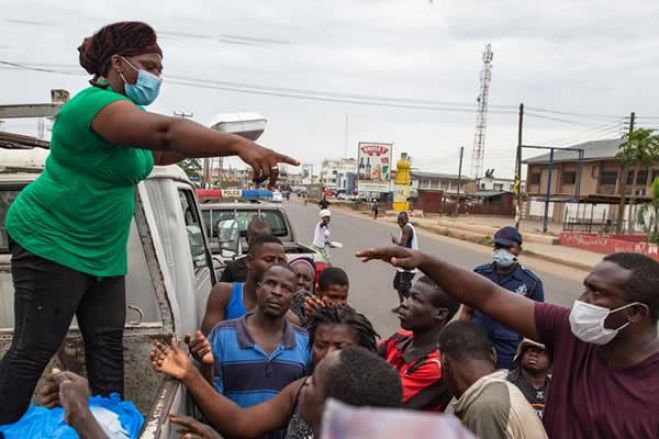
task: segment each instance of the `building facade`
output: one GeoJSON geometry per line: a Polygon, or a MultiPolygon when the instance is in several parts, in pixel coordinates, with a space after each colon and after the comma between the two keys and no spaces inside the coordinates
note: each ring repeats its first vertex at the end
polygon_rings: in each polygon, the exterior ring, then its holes
{"type": "Polygon", "coordinates": [[[343,158],[339,159],[324,159],[321,165],[320,181],[325,187],[327,189],[335,191],[347,191],[350,189],[354,190],[354,181],[357,169],[357,161],[353,158],[343,158]]]}
{"type": "Polygon", "coordinates": [[[569,148],[583,150],[583,162],[579,163],[578,152],[555,150],[551,168],[551,179],[549,179],[550,155],[545,154],[523,161],[527,165],[526,192],[528,200],[526,207],[526,217],[531,218],[541,217],[544,213],[545,200],[549,191],[549,219],[555,222],[563,222],[580,219],[592,219],[599,222],[616,221],[622,178],[626,179],[626,193],[628,197],[634,191],[637,203],[646,202],[649,198],[652,181],[659,176],[659,167],[641,168],[634,185],[634,169],[628,169],[623,176],[622,163],[616,157],[622,141],[618,139],[586,142],[569,148]]]}

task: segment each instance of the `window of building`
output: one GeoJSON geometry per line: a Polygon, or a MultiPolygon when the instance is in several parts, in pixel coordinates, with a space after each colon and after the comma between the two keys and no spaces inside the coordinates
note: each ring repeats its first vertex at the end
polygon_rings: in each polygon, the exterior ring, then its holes
{"type": "Polygon", "coordinates": [[[576,172],[574,171],[564,171],[562,174],[562,184],[567,185],[572,185],[576,184],[576,172]]]}
{"type": "MultiPolygon", "coordinates": [[[[648,171],[647,167],[644,169],[640,169],[638,172],[636,180],[636,184],[639,185],[645,185],[647,181],[648,171]]],[[[627,185],[631,185],[633,181],[634,170],[633,169],[628,171],[627,176],[627,185]]]]}
{"type": "Polygon", "coordinates": [[[617,176],[618,172],[615,170],[602,170],[600,174],[600,184],[603,185],[615,185],[617,180],[617,176]]]}
{"type": "Polygon", "coordinates": [[[493,185],[494,191],[503,191],[503,184],[499,183],[496,183],[493,185]]]}
{"type": "Polygon", "coordinates": [[[530,184],[533,185],[539,185],[540,183],[541,177],[541,173],[539,172],[535,172],[530,175],[530,184]]]}

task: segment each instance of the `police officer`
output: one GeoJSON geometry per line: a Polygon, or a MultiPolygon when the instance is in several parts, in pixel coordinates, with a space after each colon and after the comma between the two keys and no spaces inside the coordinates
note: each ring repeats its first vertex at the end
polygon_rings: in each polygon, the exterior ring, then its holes
{"type": "MultiPolygon", "coordinates": [[[[479,266],[474,271],[494,282],[515,294],[521,294],[533,300],[544,302],[544,292],[542,282],[537,275],[525,268],[519,263],[518,259],[522,249],[522,236],[513,226],[505,226],[494,234],[494,248],[491,263],[479,266]]],[[[522,340],[522,336],[517,333],[498,323],[479,311],[473,311],[464,305],[459,319],[466,320],[471,319],[478,324],[487,332],[491,342],[497,352],[497,369],[515,369],[514,359],[519,344],[522,340]]]]}

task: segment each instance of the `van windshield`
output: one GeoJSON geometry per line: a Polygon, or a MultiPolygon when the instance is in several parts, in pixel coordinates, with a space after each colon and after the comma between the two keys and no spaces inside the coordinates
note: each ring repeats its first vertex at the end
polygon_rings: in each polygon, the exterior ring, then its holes
{"type": "Polygon", "coordinates": [[[225,226],[229,224],[234,228],[236,233],[241,237],[245,237],[248,225],[254,217],[259,217],[269,224],[273,235],[280,238],[288,235],[286,223],[281,213],[275,210],[270,211],[268,210],[263,211],[251,210],[240,211],[230,210],[203,210],[202,213],[206,228],[211,233],[213,238],[217,238],[218,225],[225,226]]]}

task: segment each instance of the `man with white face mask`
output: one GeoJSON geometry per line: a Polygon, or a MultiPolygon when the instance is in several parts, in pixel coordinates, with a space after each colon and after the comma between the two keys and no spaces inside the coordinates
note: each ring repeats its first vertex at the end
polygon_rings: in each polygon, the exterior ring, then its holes
{"type": "MultiPolygon", "coordinates": [[[[524,296],[536,301],[544,302],[544,293],[542,280],[530,270],[522,266],[518,259],[522,250],[522,236],[517,229],[511,226],[505,226],[494,234],[493,245],[492,262],[475,268],[475,272],[487,278],[501,287],[515,294],[524,296]]],[[[514,360],[517,348],[523,337],[519,334],[479,311],[474,311],[463,305],[459,320],[472,320],[485,330],[491,343],[497,354],[496,369],[512,369],[516,367],[514,360]]]]}
{"type": "Polygon", "coordinates": [[[549,437],[565,439],[588,438],[653,439],[659,437],[659,341],[657,327],[659,316],[659,262],[641,254],[621,253],[609,255],[596,265],[584,281],[584,291],[571,309],[555,305],[535,302],[521,295],[514,295],[482,277],[427,254],[398,247],[388,247],[357,252],[357,256],[365,260],[378,259],[386,261],[397,267],[410,268],[417,267],[457,300],[488,315],[526,337],[545,344],[553,363],[552,382],[547,398],[543,420],[549,437]]]}

